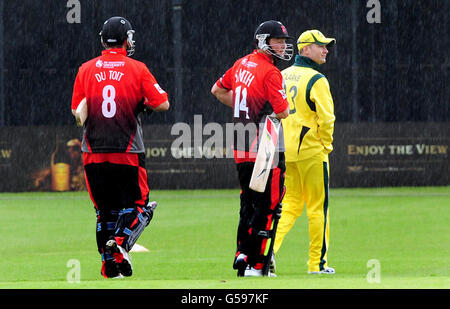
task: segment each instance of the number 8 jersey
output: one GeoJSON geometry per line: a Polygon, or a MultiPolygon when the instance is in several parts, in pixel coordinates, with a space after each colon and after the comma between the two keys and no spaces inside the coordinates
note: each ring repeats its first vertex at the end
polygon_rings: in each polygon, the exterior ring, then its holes
{"type": "Polygon", "coordinates": [[[84,125],[82,151],[92,153],[141,153],[145,151],[143,140],[141,122],[139,115],[146,106],[155,108],[169,99],[167,94],[158,84],[155,78],[144,63],[128,57],[126,51],[122,48],[102,50],[102,55],[83,64],[79,69],[74,85],[71,108],[76,109],[81,100],[86,97],[88,109],[88,117],[84,125]]]}
{"type": "MultiPolygon", "coordinates": [[[[283,78],[280,71],[272,62],[270,57],[255,50],[250,54],[237,60],[234,64],[216,83],[218,87],[233,91],[233,106],[234,110],[233,115],[234,129],[234,158],[237,163],[246,162],[255,162],[257,151],[258,132],[262,127],[265,120],[265,116],[274,112],[277,114],[282,112],[287,109],[289,105],[283,86],[283,78]],[[249,128],[248,124],[255,124],[256,131],[249,128]],[[240,131],[246,131],[243,135],[240,131]],[[242,123],[245,127],[238,125],[242,123]]],[[[284,141],[282,128],[281,126],[278,140],[277,151],[284,152],[284,141]]]]}

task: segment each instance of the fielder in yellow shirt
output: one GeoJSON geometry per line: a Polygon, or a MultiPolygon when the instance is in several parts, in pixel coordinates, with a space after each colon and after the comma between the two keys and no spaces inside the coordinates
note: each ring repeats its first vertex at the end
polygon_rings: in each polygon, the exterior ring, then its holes
{"type": "Polygon", "coordinates": [[[309,249],[308,274],[334,274],[335,270],[327,265],[327,253],[329,245],[329,166],[328,155],[333,149],[333,135],[335,118],[333,101],[328,81],[325,76],[318,71],[320,65],[326,62],[326,57],[328,53],[327,46],[335,43],[335,39],[325,37],[319,30],[308,30],[301,34],[297,42],[299,53],[296,57],[293,65],[281,72],[285,81],[285,89],[290,106],[290,115],[283,122],[286,151],[286,176],[285,180],[286,192],[283,202],[282,214],[278,225],[274,247],[274,254],[279,250],[284,238],[302,212],[305,204],[308,219],[310,243],[309,249]]]}

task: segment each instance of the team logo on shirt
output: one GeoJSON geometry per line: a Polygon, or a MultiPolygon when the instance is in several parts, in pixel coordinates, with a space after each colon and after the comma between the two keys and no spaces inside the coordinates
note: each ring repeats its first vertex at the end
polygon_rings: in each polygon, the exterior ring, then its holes
{"type": "Polygon", "coordinates": [[[254,62],[250,61],[246,58],[241,62],[241,65],[245,66],[249,68],[253,68],[257,67],[258,64],[254,62]]]}
{"type": "Polygon", "coordinates": [[[97,60],[96,64],[95,64],[97,68],[100,68],[113,69],[117,67],[123,67],[125,66],[125,62],[123,61],[103,61],[100,59],[98,60],[97,60]]]}
{"type": "Polygon", "coordinates": [[[123,61],[104,61],[103,63],[103,67],[113,69],[117,67],[123,67],[125,66],[125,62],[123,61]]]}
{"type": "Polygon", "coordinates": [[[283,99],[286,99],[287,97],[286,93],[285,93],[284,89],[280,89],[282,90],[278,90],[282,96],[283,99]]]}

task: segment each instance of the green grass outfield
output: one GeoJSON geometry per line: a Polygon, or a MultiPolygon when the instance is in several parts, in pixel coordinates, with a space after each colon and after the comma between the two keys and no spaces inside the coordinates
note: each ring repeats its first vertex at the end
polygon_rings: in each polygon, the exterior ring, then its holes
{"type": "Polygon", "coordinates": [[[277,256],[277,278],[238,278],[232,268],[239,208],[239,190],[151,191],[151,199],[157,200],[159,204],[152,222],[137,242],[151,251],[146,253],[133,253],[134,276],[130,278],[107,280],[100,276],[100,258],[96,250],[95,234],[96,220],[94,209],[87,192],[67,193],[0,193],[0,233],[1,237],[0,260],[2,264],[0,275],[0,289],[113,289],[117,288],[152,289],[438,289],[450,289],[450,187],[418,187],[410,188],[330,189],[330,234],[329,265],[335,268],[337,273],[333,276],[313,276],[306,273],[308,242],[306,213],[302,215],[286,238],[277,256]],[[70,263],[73,259],[80,265],[80,283],[72,283],[66,279],[74,270],[70,263]],[[375,270],[368,260],[376,260],[379,264],[380,282],[369,282],[366,277],[375,270]]]}

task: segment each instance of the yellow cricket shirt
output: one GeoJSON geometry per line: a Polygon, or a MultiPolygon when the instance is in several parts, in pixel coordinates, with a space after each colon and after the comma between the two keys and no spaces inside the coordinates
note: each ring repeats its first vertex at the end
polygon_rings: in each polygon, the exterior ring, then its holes
{"type": "Polygon", "coordinates": [[[327,154],[333,150],[332,144],[335,118],[333,101],[328,81],[324,75],[318,72],[319,65],[309,58],[303,56],[297,55],[294,64],[281,72],[285,82],[285,89],[290,106],[290,116],[282,120],[283,125],[286,151],[286,162],[293,162],[309,158],[322,150],[327,154]]]}

